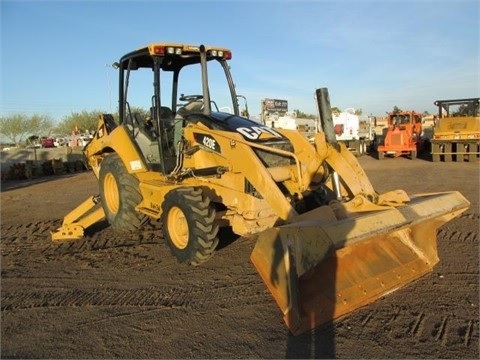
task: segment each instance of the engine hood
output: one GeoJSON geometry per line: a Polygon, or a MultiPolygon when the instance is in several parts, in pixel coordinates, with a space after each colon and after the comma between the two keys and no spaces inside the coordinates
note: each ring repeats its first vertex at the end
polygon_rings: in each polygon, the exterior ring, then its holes
{"type": "Polygon", "coordinates": [[[216,130],[220,130],[240,133],[246,140],[256,142],[262,142],[276,140],[286,140],[286,138],[274,129],[244,117],[222,112],[212,112],[209,116],[202,114],[191,114],[185,117],[187,121],[196,123],[199,122],[212,129],[216,130]]]}

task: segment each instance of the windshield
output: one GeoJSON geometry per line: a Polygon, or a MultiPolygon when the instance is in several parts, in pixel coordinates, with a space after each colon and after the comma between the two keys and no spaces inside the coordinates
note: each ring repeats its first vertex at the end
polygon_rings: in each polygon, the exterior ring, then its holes
{"type": "Polygon", "coordinates": [[[475,99],[456,100],[446,101],[437,101],[436,103],[439,107],[439,118],[447,117],[476,116],[480,116],[480,99],[473,98],[475,99]]]}
{"type": "MultiPolygon", "coordinates": [[[[123,99],[125,119],[132,118],[134,113],[143,118],[147,117],[153,108],[160,107],[169,109],[174,116],[202,112],[205,106],[204,101],[204,86],[202,74],[202,68],[200,63],[192,63],[179,68],[161,66],[158,70],[158,78],[155,77],[155,72],[152,67],[139,67],[125,70],[123,85],[123,99]]],[[[238,113],[236,101],[232,100],[233,83],[227,65],[218,60],[214,59],[208,61],[208,83],[206,87],[210,101],[210,108],[212,112],[225,112],[231,114],[238,113]]]]}

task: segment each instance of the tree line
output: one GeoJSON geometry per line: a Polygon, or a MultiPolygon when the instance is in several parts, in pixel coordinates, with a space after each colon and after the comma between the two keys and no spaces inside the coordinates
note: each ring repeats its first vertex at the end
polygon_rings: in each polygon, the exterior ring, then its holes
{"type": "MultiPolygon", "coordinates": [[[[87,111],[85,110],[80,112],[73,112],[69,115],[64,117],[59,123],[55,123],[52,117],[48,115],[37,114],[31,115],[19,114],[0,116],[0,133],[12,144],[16,146],[28,145],[28,139],[33,136],[41,137],[64,136],[72,134],[73,130],[78,130],[80,133],[93,132],[96,128],[97,123],[100,115],[105,112],[98,110],[87,111]]],[[[307,114],[297,109],[297,116],[301,118],[314,118],[315,115],[307,114]]],[[[132,112],[137,112],[144,113],[144,109],[132,109],[132,112]]],[[[358,109],[355,114],[362,115],[362,109],[358,109]]],[[[393,111],[401,111],[397,106],[393,106],[393,111]]],[[[332,111],[340,111],[337,107],[333,107],[332,111]]],[[[118,118],[118,114],[114,114],[114,118],[118,118]]]]}
{"type": "MultiPolygon", "coordinates": [[[[97,110],[88,111],[84,110],[80,112],[73,112],[69,115],[64,117],[59,123],[55,123],[52,117],[48,115],[40,114],[28,115],[19,113],[11,115],[0,116],[0,134],[4,137],[9,140],[10,144],[17,146],[29,145],[29,139],[33,138],[52,137],[59,136],[63,137],[71,135],[75,130],[80,134],[90,133],[95,132],[100,115],[107,113],[105,111],[97,110]]],[[[130,107],[131,114],[139,113],[144,118],[150,111],[138,107],[130,107]]],[[[115,119],[119,117],[118,112],[112,114],[115,119]]]]}
{"type": "Polygon", "coordinates": [[[0,116],[0,133],[12,144],[16,146],[28,145],[29,138],[36,137],[41,137],[64,136],[72,134],[75,129],[82,133],[90,132],[95,130],[100,115],[105,113],[99,110],[74,112],[63,118],[59,123],[55,123],[52,117],[48,115],[40,114],[27,115],[18,113],[12,115],[0,116]]]}

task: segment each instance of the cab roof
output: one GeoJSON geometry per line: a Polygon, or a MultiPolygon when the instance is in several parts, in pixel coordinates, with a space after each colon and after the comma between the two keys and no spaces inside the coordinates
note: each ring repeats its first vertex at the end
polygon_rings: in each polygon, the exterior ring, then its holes
{"type": "Polygon", "coordinates": [[[130,66],[131,69],[146,68],[153,68],[153,57],[160,57],[164,59],[161,66],[163,70],[171,71],[191,64],[200,63],[200,50],[202,46],[204,47],[207,54],[207,61],[215,59],[222,60],[230,60],[232,55],[230,50],[222,47],[199,45],[191,45],[176,43],[152,43],[126,54],[121,58],[119,66],[124,69],[128,68],[129,59],[133,60],[130,66]]]}

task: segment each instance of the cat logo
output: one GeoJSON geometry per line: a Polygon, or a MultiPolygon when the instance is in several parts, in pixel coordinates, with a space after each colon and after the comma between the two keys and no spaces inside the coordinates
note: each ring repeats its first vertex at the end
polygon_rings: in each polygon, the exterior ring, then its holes
{"type": "Polygon", "coordinates": [[[251,127],[240,127],[236,129],[236,130],[246,138],[251,140],[255,140],[259,139],[262,134],[267,134],[272,135],[278,138],[282,138],[282,135],[271,128],[263,126],[255,126],[251,127]]]}

